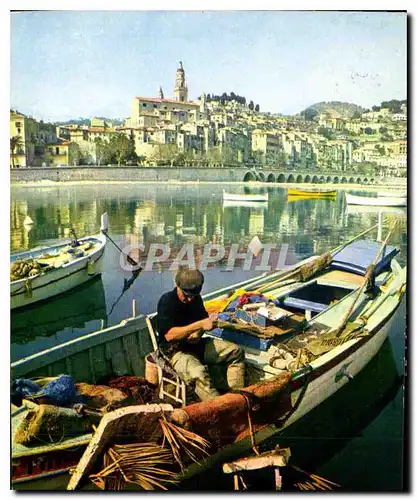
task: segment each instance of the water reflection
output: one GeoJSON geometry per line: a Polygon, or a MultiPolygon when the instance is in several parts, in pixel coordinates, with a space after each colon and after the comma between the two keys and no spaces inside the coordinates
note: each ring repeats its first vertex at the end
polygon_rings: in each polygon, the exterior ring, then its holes
{"type": "Polygon", "coordinates": [[[101,277],[96,277],[88,282],[55,298],[21,309],[11,312],[12,339],[14,359],[17,352],[24,352],[17,346],[31,342],[37,339],[49,337],[69,327],[86,332],[90,331],[89,323],[94,320],[101,320],[106,321],[106,303],[103,283],[101,277]]]}
{"type": "MultiPolygon", "coordinates": [[[[78,186],[51,188],[12,188],[11,217],[11,252],[36,246],[45,239],[67,237],[69,225],[73,226],[79,236],[96,232],[99,227],[101,213],[108,211],[111,234],[122,236],[129,235],[136,241],[148,244],[153,242],[180,244],[187,242],[202,244],[212,241],[219,243],[247,243],[257,234],[264,243],[288,243],[306,249],[305,253],[312,251],[326,251],[376,223],[378,219],[378,211],[354,209],[346,206],[342,189],[336,199],[308,199],[291,202],[287,200],[286,189],[277,187],[269,188],[270,198],[266,206],[225,206],[222,202],[222,187],[216,185],[194,186],[146,186],[105,185],[101,186],[78,186]],[[36,222],[30,231],[24,226],[23,221],[27,214],[36,222]]],[[[391,242],[403,246],[401,235],[406,232],[406,212],[399,210],[384,212],[384,229],[388,228],[397,217],[399,221],[391,242]]]]}
{"type": "MultiPolygon", "coordinates": [[[[256,234],[264,244],[289,245],[288,263],[315,253],[321,253],[337,246],[378,222],[378,212],[351,212],[346,205],[342,189],[336,199],[309,199],[288,203],[286,188],[268,187],[269,201],[263,206],[224,206],[222,198],[222,185],[131,185],[66,186],[37,188],[11,187],[11,251],[17,251],[32,248],[68,236],[71,223],[79,237],[95,233],[99,230],[101,213],[108,212],[110,234],[119,246],[134,244],[168,243],[173,248],[180,248],[185,242],[201,246],[208,242],[228,244],[238,243],[242,249],[256,234]],[[35,223],[30,229],[24,225],[25,216],[30,216],[35,223]]],[[[121,270],[119,253],[109,242],[105,254],[103,280],[108,325],[115,324],[132,313],[132,300],[136,299],[137,311],[147,314],[155,311],[158,297],[173,286],[172,273],[158,271],[142,273],[121,296],[125,283],[131,276],[121,270]]],[[[260,272],[236,270],[226,274],[220,266],[207,272],[204,293],[249,278],[260,272]]],[[[384,213],[383,223],[385,235],[395,219],[399,221],[390,243],[401,247],[400,260],[404,263],[406,259],[407,231],[407,212],[384,213]]],[[[44,338],[41,333],[34,333],[33,324],[42,319],[35,319],[24,334],[18,322],[12,321],[13,338],[28,338],[34,352],[46,344],[35,339],[44,338]]],[[[67,318],[65,327],[72,329],[66,338],[73,338],[85,330],[71,327],[77,322],[67,318]]],[[[84,305],[84,301],[76,299],[78,291],[69,292],[68,303],[75,303],[75,308],[84,305]]],[[[52,301],[45,304],[45,316],[54,316],[56,307],[52,301]]],[[[243,186],[234,185],[229,191],[243,193],[243,186]]],[[[96,302],[100,303],[102,294],[95,291],[96,302]]],[[[260,187],[255,187],[251,192],[259,192],[260,187]]],[[[21,347],[15,350],[22,354],[21,347]]],[[[26,346],[24,353],[30,352],[26,346]]]]}

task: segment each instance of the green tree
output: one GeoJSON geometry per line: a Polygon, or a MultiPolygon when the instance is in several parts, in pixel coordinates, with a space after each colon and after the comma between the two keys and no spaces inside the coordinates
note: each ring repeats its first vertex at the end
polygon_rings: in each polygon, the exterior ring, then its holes
{"type": "Polygon", "coordinates": [[[386,134],[388,131],[387,127],[380,127],[379,131],[381,135],[382,134],[386,134]]]}
{"type": "Polygon", "coordinates": [[[330,140],[334,138],[334,135],[331,129],[324,127],[319,127],[317,131],[318,131],[318,134],[323,135],[325,138],[330,140]]]}
{"type": "Polygon", "coordinates": [[[371,127],[367,127],[364,129],[364,133],[367,135],[373,135],[375,132],[371,127]]]}
{"type": "Polygon", "coordinates": [[[77,143],[73,142],[72,141],[69,145],[68,151],[69,155],[69,163],[74,165],[75,166],[77,165],[82,157],[82,155],[80,147],[77,143]]]}
{"type": "Polygon", "coordinates": [[[382,156],[385,156],[386,152],[385,151],[385,147],[382,145],[378,144],[375,146],[375,150],[379,152],[382,156]]]}
{"type": "Polygon", "coordinates": [[[129,142],[128,149],[126,157],[127,161],[132,162],[132,163],[137,162],[138,158],[138,155],[136,154],[135,147],[135,143],[133,134],[131,134],[129,138],[129,142]]]}
{"type": "Polygon", "coordinates": [[[104,141],[101,137],[98,137],[94,139],[95,145],[95,151],[96,161],[99,166],[103,163],[104,164],[108,163],[111,159],[110,149],[109,147],[109,143],[108,141],[104,141]]]}
{"type": "Polygon", "coordinates": [[[248,107],[249,107],[250,110],[253,110],[254,108],[254,104],[252,100],[251,100],[248,107]]]}
{"type": "Polygon", "coordinates": [[[318,111],[316,109],[312,108],[308,108],[303,111],[299,114],[306,120],[309,121],[313,121],[316,117],[318,115],[318,111]]]}
{"type": "Polygon", "coordinates": [[[260,107],[259,104],[256,104],[255,109],[256,112],[259,112],[260,111],[260,107]]]}
{"type": "Polygon", "coordinates": [[[222,162],[221,161],[221,156],[218,147],[214,147],[216,146],[212,147],[209,147],[207,152],[206,154],[206,158],[209,164],[222,162]]]}
{"type": "Polygon", "coordinates": [[[124,159],[125,161],[128,152],[129,146],[129,140],[124,133],[117,133],[110,139],[110,147],[113,155],[119,167],[124,159]]]}
{"type": "Polygon", "coordinates": [[[17,135],[18,136],[11,137],[10,140],[10,149],[12,160],[12,168],[15,168],[15,159],[14,154],[15,156],[15,151],[18,151],[24,148],[24,142],[21,136],[17,135]]]}

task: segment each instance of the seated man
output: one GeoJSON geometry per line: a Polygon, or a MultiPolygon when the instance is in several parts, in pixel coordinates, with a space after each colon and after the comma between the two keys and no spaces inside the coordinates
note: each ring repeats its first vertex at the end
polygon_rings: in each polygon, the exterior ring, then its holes
{"type": "Polygon", "coordinates": [[[176,288],[162,295],[158,303],[157,327],[161,341],[160,349],[169,359],[172,366],[187,385],[195,381],[195,390],[197,395],[202,401],[212,399],[219,395],[218,391],[214,388],[206,366],[212,364],[222,364],[227,365],[227,382],[230,389],[238,389],[244,386],[245,367],[244,362],[244,352],[238,345],[218,339],[202,338],[203,333],[215,328],[216,320],[210,318],[205,308],[200,294],[204,280],[203,274],[198,270],[180,268],[175,277],[176,288]]]}

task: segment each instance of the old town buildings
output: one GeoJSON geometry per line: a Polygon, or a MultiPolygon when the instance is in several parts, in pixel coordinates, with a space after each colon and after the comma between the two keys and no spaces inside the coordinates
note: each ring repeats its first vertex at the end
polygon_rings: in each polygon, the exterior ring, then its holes
{"type": "MultiPolygon", "coordinates": [[[[407,108],[404,104],[394,112],[386,107],[376,107],[351,118],[321,112],[313,120],[304,120],[300,115],[285,116],[257,111],[233,94],[214,99],[204,93],[196,100],[188,100],[188,89],[184,67],[180,61],[175,76],[172,97],[166,97],[161,87],[156,97],[132,97],[130,115],[121,126],[100,118],[93,118],[89,125],[72,124],[57,126],[40,122],[15,111],[10,112],[10,167],[51,166],[73,164],[107,164],[105,146],[116,147],[119,141],[129,153],[129,161],[134,164],[155,165],[263,165],[292,169],[359,170],[370,167],[382,175],[405,175],[407,163],[407,108]]],[[[121,155],[121,164],[126,163],[127,156],[121,155]]]]}

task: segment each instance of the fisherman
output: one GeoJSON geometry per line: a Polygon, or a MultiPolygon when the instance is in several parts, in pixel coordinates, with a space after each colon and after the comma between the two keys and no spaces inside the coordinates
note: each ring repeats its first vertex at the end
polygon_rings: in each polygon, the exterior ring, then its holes
{"type": "Polygon", "coordinates": [[[199,270],[182,267],[178,271],[175,277],[176,288],[162,295],[157,305],[157,325],[160,341],[160,348],[170,361],[171,365],[187,385],[195,382],[195,392],[202,401],[216,398],[220,394],[213,385],[206,365],[227,365],[227,384],[231,390],[242,388],[244,384],[245,369],[244,360],[244,351],[236,345],[226,341],[206,337],[202,338],[203,333],[216,327],[217,320],[213,317],[209,317],[200,294],[204,281],[204,276],[199,270]]]}

